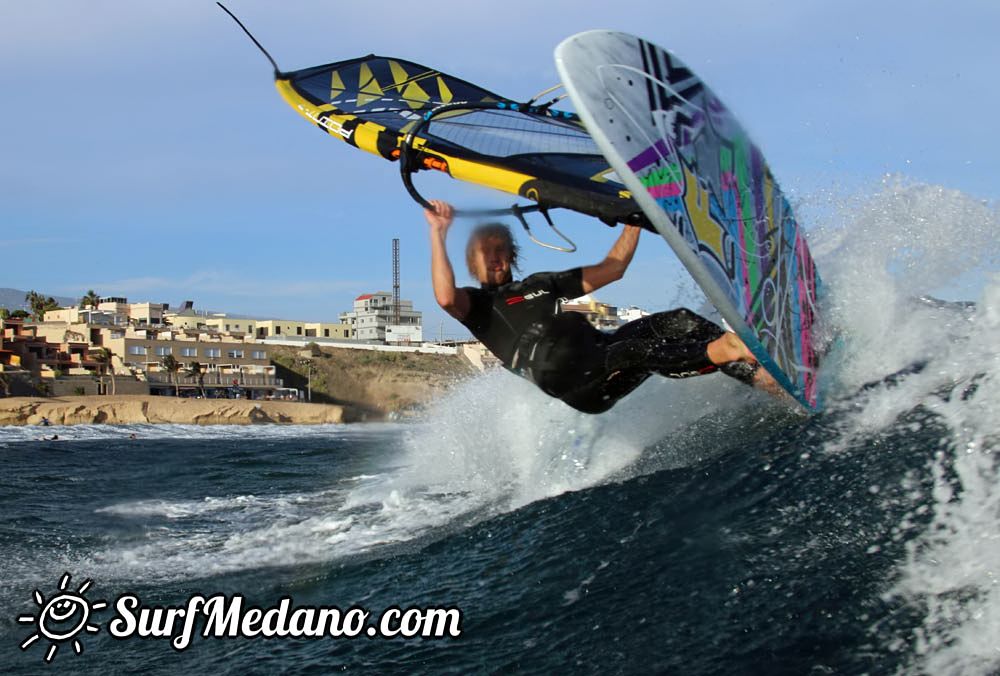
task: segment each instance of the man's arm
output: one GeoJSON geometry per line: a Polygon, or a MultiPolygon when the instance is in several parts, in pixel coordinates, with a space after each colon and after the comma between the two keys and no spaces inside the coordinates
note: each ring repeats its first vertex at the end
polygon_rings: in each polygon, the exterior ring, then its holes
{"type": "Polygon", "coordinates": [[[453,221],[453,208],[448,204],[439,200],[430,200],[433,210],[425,210],[424,215],[430,227],[432,281],[436,302],[450,315],[461,322],[467,316],[470,308],[470,300],[467,291],[456,287],[453,270],[447,252],[445,243],[447,232],[453,221]]]}
{"type": "Polygon", "coordinates": [[[637,246],[641,230],[639,226],[625,225],[621,234],[604,260],[600,263],[582,268],[582,286],[585,293],[590,293],[622,278],[632,259],[637,246]]]}

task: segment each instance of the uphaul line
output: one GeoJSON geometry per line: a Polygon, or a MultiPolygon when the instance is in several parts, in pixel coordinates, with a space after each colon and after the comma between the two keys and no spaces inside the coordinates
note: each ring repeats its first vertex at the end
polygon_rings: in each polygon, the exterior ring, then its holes
{"type": "Polygon", "coordinates": [[[190,647],[199,619],[204,622],[199,635],[204,638],[305,638],[309,639],[366,637],[373,638],[458,638],[461,634],[461,611],[457,608],[401,608],[394,606],[383,611],[377,622],[370,624],[371,612],[355,605],[345,611],[335,606],[294,606],[291,597],[282,597],[277,605],[265,608],[245,604],[245,598],[238,593],[231,597],[221,594],[212,596],[192,595],[184,606],[145,607],[134,594],[122,594],[113,605],[117,615],[107,624],[109,633],[116,639],[141,638],[168,639],[175,650],[182,651],[190,647]]]}

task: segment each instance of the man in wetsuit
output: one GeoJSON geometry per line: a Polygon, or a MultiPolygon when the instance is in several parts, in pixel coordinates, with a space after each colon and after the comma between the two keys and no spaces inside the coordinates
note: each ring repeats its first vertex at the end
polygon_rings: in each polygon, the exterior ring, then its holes
{"type": "Polygon", "coordinates": [[[721,371],[742,381],[767,387],[766,374],[736,335],[686,309],[653,314],[628,323],[609,334],[597,330],[578,312],[561,313],[561,301],[591,293],[622,277],[632,259],[642,229],[626,225],[605,259],[598,264],[559,272],[538,272],[521,281],[513,281],[512,272],[517,263],[518,248],[505,224],[484,224],[474,230],[467,245],[466,260],[470,273],[480,282],[481,288],[457,287],[444,242],[453,218],[452,206],[435,199],[424,215],[430,227],[433,287],[438,304],[471,331],[508,369],[532,381],[543,391],[588,414],[606,411],[655,372],[674,379],[721,371]]]}

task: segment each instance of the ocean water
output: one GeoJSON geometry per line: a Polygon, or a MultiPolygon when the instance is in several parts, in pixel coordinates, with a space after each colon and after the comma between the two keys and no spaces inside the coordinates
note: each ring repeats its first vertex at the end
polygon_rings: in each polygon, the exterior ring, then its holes
{"type": "Polygon", "coordinates": [[[606,415],[580,415],[507,373],[493,373],[459,387],[415,422],[311,427],[82,426],[69,428],[0,428],[0,609],[0,663],[5,673],[195,673],[356,672],[371,673],[1000,674],[1000,488],[998,484],[1000,277],[995,277],[997,210],[955,191],[889,181],[876,194],[828,215],[811,240],[828,288],[827,314],[846,338],[824,368],[828,408],[817,416],[799,414],[722,377],[649,382],[606,415]],[[67,640],[52,638],[18,617],[34,617],[65,575],[90,603],[132,593],[146,606],[181,607],[191,595],[238,594],[266,609],[288,596],[297,607],[453,607],[462,610],[461,636],[441,638],[198,638],[180,652],[165,638],[114,639],[107,630],[114,608],[92,610],[89,622],[100,629],[67,640]],[[973,294],[974,308],[915,301],[920,295],[948,287],[973,294]]]}

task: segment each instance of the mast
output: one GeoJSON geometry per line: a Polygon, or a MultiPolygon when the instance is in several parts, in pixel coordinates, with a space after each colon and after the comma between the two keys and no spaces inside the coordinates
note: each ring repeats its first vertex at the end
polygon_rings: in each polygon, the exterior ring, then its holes
{"type": "Polygon", "coordinates": [[[400,270],[399,247],[399,238],[393,238],[392,243],[393,288],[393,305],[392,310],[393,324],[397,326],[400,324],[400,270]]]}

